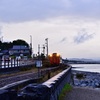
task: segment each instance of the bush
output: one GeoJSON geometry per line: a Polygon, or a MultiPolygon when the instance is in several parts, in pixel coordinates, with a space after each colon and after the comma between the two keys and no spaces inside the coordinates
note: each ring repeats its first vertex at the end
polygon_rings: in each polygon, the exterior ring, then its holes
{"type": "Polygon", "coordinates": [[[76,76],[76,78],[81,79],[85,78],[85,75],[81,73],[77,73],[76,76]]]}
{"type": "Polygon", "coordinates": [[[67,85],[66,83],[60,94],[58,98],[58,100],[63,100],[67,92],[71,91],[72,90],[72,86],[71,85],[67,83],[67,85]]]}

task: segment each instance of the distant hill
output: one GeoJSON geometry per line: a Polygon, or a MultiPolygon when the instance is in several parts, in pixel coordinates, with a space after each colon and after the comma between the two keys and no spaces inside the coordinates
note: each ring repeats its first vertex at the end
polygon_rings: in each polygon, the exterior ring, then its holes
{"type": "Polygon", "coordinates": [[[66,61],[67,59],[68,63],[79,64],[100,64],[100,60],[98,59],[92,59],[80,58],[67,58],[66,61]]]}
{"type": "Polygon", "coordinates": [[[90,59],[86,58],[68,58],[66,59],[70,60],[83,61],[100,61],[100,58],[94,58],[90,59]]]}
{"type": "Polygon", "coordinates": [[[95,61],[93,59],[89,59],[83,58],[70,58],[67,60],[71,60],[80,61],[95,61]]]}

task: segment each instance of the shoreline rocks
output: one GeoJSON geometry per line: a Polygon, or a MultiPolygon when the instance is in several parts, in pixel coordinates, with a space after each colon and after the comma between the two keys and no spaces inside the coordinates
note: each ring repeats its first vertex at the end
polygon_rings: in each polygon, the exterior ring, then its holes
{"type": "Polygon", "coordinates": [[[72,84],[73,86],[84,87],[98,88],[100,89],[100,73],[88,72],[80,71],[72,70],[72,84]],[[81,75],[82,76],[83,74],[83,77],[80,78],[76,76],[81,75]]]}

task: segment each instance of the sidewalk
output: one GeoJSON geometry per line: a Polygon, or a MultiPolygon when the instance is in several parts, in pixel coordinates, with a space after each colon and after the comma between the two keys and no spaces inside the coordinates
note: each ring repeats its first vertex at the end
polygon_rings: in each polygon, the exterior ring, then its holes
{"type": "Polygon", "coordinates": [[[72,91],[71,91],[68,93],[67,94],[64,99],[65,100],[100,100],[100,89],[98,90],[90,88],[78,87],[73,87],[72,91]]]}

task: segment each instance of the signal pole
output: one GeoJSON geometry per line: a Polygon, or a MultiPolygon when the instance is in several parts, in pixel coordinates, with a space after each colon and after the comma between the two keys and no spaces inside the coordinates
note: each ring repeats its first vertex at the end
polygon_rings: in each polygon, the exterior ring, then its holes
{"type": "Polygon", "coordinates": [[[45,41],[46,42],[45,45],[46,43],[47,55],[46,55],[48,59],[48,38],[46,38],[45,41]]]}
{"type": "Polygon", "coordinates": [[[43,53],[45,56],[45,45],[43,45],[43,53]]]}
{"type": "Polygon", "coordinates": [[[40,44],[38,44],[38,57],[40,54],[40,44]]]}
{"type": "Polygon", "coordinates": [[[32,36],[30,34],[30,44],[31,54],[31,56],[33,52],[32,51],[32,36]]]}

